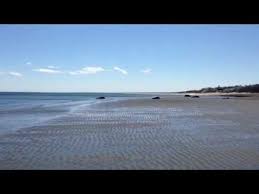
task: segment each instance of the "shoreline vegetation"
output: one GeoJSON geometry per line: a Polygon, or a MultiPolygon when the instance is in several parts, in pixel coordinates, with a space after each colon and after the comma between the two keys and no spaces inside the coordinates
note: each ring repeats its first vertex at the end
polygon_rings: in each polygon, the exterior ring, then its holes
{"type": "Polygon", "coordinates": [[[247,97],[258,96],[259,94],[259,84],[256,84],[252,85],[247,85],[243,86],[239,85],[233,86],[228,86],[220,87],[222,86],[214,87],[209,87],[203,88],[199,90],[190,90],[179,92],[180,93],[189,94],[196,95],[194,94],[205,95],[215,95],[220,96],[243,97],[247,97]]]}

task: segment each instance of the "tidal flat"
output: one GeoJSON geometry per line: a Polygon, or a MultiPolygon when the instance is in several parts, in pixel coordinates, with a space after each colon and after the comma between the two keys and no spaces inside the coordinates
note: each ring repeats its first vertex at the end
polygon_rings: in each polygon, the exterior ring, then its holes
{"type": "Polygon", "coordinates": [[[175,169],[184,170],[199,169],[259,169],[259,97],[233,97],[225,100],[218,96],[202,96],[196,99],[190,98],[185,98],[181,95],[160,95],[161,99],[154,100],[149,97],[145,97],[112,101],[106,101],[96,104],[81,106],[75,110],[32,126],[22,128],[16,131],[0,135],[0,169],[81,169],[92,170],[96,169],[119,170],[124,169],[128,170],[175,169]]]}

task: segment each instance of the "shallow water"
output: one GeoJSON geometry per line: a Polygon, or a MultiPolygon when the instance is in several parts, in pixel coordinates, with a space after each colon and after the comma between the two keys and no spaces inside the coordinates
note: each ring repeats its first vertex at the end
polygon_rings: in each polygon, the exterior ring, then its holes
{"type": "Polygon", "coordinates": [[[81,107],[100,102],[100,100],[94,99],[99,96],[105,96],[108,98],[101,101],[111,101],[119,99],[131,98],[137,96],[146,96],[144,95],[129,94],[111,93],[16,93],[0,92],[0,134],[9,133],[7,132],[15,131],[22,128],[31,126],[43,123],[49,120],[66,114],[70,112],[74,112],[81,107]]]}
{"type": "Polygon", "coordinates": [[[253,101],[239,98],[226,100],[220,98],[204,97],[197,99],[187,99],[180,96],[175,96],[155,101],[147,97],[94,104],[89,106],[82,104],[72,111],[41,123],[18,131],[0,136],[0,169],[7,169],[259,169],[259,119],[259,101],[253,101]]]}

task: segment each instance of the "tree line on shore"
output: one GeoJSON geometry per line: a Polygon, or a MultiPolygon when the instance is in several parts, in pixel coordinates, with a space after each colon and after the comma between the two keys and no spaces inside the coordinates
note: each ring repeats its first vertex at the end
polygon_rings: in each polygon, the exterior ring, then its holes
{"type": "Polygon", "coordinates": [[[259,93],[259,84],[256,84],[252,85],[246,85],[242,86],[242,85],[231,86],[221,87],[222,86],[214,87],[215,88],[211,87],[203,88],[199,90],[190,90],[183,92],[186,93],[215,93],[213,92],[228,93],[235,92],[239,93],[244,92],[255,93],[259,93]]]}

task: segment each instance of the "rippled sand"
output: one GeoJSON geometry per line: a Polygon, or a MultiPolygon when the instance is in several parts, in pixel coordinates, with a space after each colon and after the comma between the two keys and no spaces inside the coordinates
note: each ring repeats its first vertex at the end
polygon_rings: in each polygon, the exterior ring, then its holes
{"type": "Polygon", "coordinates": [[[0,169],[259,169],[259,99],[252,100],[248,98],[236,98],[225,100],[215,97],[203,97],[196,99],[164,96],[160,100],[142,99],[123,100],[115,102],[107,102],[80,108],[75,112],[53,119],[41,125],[23,129],[16,132],[0,136],[0,169]]]}

